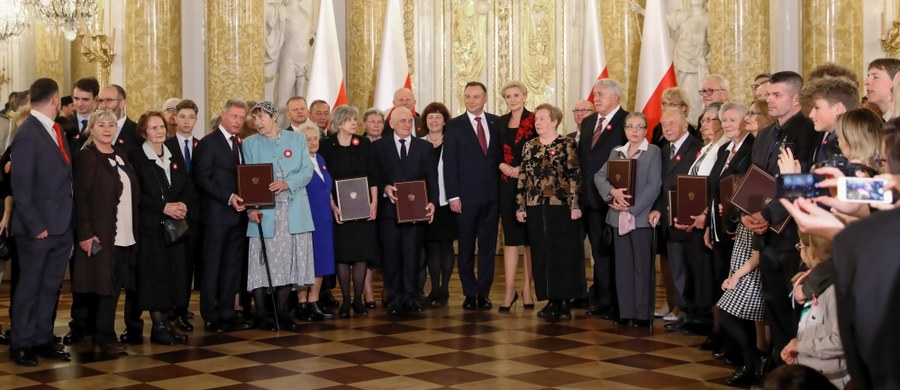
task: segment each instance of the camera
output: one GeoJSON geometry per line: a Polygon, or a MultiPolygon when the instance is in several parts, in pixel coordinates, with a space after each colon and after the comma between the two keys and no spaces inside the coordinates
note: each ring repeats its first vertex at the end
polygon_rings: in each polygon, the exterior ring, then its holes
{"type": "Polygon", "coordinates": [[[841,154],[834,154],[831,158],[816,164],[811,168],[814,170],[823,167],[833,167],[839,169],[845,176],[852,177],[856,177],[858,172],[864,172],[867,176],[872,177],[878,174],[877,170],[862,164],[848,162],[850,161],[841,154]]]}

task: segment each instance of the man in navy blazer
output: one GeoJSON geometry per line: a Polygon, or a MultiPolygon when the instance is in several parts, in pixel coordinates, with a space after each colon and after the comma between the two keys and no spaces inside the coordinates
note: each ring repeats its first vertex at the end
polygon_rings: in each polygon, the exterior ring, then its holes
{"type": "Polygon", "coordinates": [[[487,98],[484,84],[474,81],[468,83],[464,91],[464,102],[467,112],[450,120],[447,125],[443,151],[445,190],[452,211],[460,215],[457,219],[459,238],[458,244],[459,274],[465,297],[463,308],[467,310],[488,309],[492,307],[489,295],[494,275],[495,250],[499,217],[499,177],[498,168],[502,156],[500,134],[496,127],[498,117],[483,111],[487,98]],[[476,240],[479,249],[477,265],[479,274],[475,275],[475,256],[476,240]]]}
{"type": "Polygon", "coordinates": [[[423,310],[418,297],[418,277],[420,272],[419,253],[423,243],[425,223],[398,223],[396,216],[396,190],[395,183],[416,180],[425,180],[429,198],[425,211],[429,217],[433,216],[438,194],[437,172],[435,168],[432,146],[429,142],[416,138],[412,134],[414,120],[411,111],[404,107],[398,107],[394,109],[391,120],[394,131],[391,135],[378,140],[373,143],[379,171],[378,188],[383,199],[379,203],[379,231],[383,253],[384,279],[392,293],[387,306],[388,314],[397,315],[403,310],[419,313],[423,310]]]}
{"type": "Polygon", "coordinates": [[[56,305],[57,295],[73,245],[73,216],[74,210],[72,160],[66,139],[60,126],[52,121],[57,116],[60,102],[59,86],[53,79],[40,78],[30,86],[32,113],[19,128],[11,145],[11,159],[16,162],[11,174],[11,186],[16,198],[16,205],[12,212],[11,228],[22,260],[19,265],[19,283],[12,302],[12,328],[10,350],[12,361],[21,366],[37,366],[37,356],[50,359],[68,360],[69,354],[53,340],[53,315],[56,305]]]}
{"type": "MultiPolygon", "coordinates": [[[[593,183],[596,174],[608,160],[613,148],[623,145],[627,142],[624,132],[625,119],[629,113],[620,106],[621,88],[619,83],[610,79],[600,79],[595,82],[593,89],[594,105],[597,112],[585,118],[582,123],[579,145],[579,153],[583,183],[593,183]]],[[[609,209],[607,200],[601,198],[595,186],[584,186],[582,200],[582,208],[587,224],[587,230],[594,260],[593,284],[589,295],[591,307],[586,314],[612,318],[617,316],[617,299],[614,284],[613,249],[611,244],[605,245],[602,241],[603,231],[606,227],[606,214],[609,209]]]]}
{"type": "Polygon", "coordinates": [[[203,272],[200,299],[200,308],[207,331],[229,331],[249,328],[238,318],[234,309],[235,294],[239,292],[242,264],[246,259],[246,230],[247,218],[242,198],[237,195],[237,167],[242,161],[240,140],[237,136],[244,122],[246,114],[246,104],[238,100],[227,100],[221,114],[222,120],[219,127],[204,137],[197,145],[192,162],[192,167],[195,183],[202,193],[201,218],[204,225],[203,262],[203,272]]]}

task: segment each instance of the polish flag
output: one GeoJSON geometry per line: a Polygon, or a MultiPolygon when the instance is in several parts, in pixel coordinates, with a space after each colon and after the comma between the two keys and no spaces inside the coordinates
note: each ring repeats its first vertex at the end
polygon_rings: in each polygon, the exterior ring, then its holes
{"type": "Polygon", "coordinates": [[[661,114],[661,96],[663,90],[677,86],[673,58],[673,43],[670,37],[666,21],[666,12],[664,2],[660,0],[649,0],[645,11],[640,58],[635,96],[635,108],[644,114],[648,119],[648,128],[647,139],[653,139],[652,129],[659,123],[661,114]]]}
{"type": "Polygon", "coordinates": [[[323,100],[331,105],[332,110],[338,106],[347,104],[347,100],[343,70],[340,54],[332,0],[321,0],[320,11],[310,74],[310,80],[306,96],[310,102],[317,99],[323,100]]]}
{"type": "Polygon", "coordinates": [[[411,79],[405,46],[404,27],[400,4],[400,0],[388,0],[384,22],[384,26],[381,46],[380,61],[374,97],[374,106],[383,112],[391,109],[393,105],[393,95],[396,90],[403,87],[412,89],[411,79]]]}
{"type": "Polygon", "coordinates": [[[608,78],[608,71],[605,54],[602,31],[597,11],[596,2],[592,0],[584,3],[585,26],[584,31],[582,51],[582,73],[580,82],[582,94],[589,101],[593,103],[594,99],[592,91],[594,83],[597,79],[608,78]]]}

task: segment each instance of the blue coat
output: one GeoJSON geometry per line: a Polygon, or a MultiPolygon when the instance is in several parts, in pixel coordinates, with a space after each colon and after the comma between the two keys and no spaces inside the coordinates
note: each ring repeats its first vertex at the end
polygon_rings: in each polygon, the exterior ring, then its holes
{"type": "MultiPolygon", "coordinates": [[[[280,131],[278,139],[271,139],[258,134],[249,137],[243,141],[242,147],[245,164],[273,163],[273,169],[277,171],[280,166],[284,174],[283,180],[289,185],[288,221],[290,234],[296,234],[314,231],[314,226],[306,187],[312,178],[314,171],[309,155],[306,140],[304,135],[293,132],[280,131]]],[[[274,207],[260,208],[263,215],[262,225],[264,237],[269,238],[274,237],[275,221],[276,216],[274,207]]],[[[247,230],[247,237],[259,237],[258,228],[254,223],[250,223],[247,230]]],[[[280,214],[277,218],[286,218],[280,214]]]]}
{"type": "Polygon", "coordinates": [[[326,163],[323,157],[317,154],[316,159],[323,178],[313,172],[312,179],[307,186],[307,192],[311,208],[315,229],[312,236],[313,240],[314,262],[315,276],[335,274],[335,263],[333,231],[333,216],[331,208],[331,193],[333,185],[333,181],[327,169],[326,163]]]}

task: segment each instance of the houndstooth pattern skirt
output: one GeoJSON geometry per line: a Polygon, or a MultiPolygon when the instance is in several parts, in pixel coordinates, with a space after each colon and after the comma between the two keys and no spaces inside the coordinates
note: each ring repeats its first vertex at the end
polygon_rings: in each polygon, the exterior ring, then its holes
{"type": "MultiPolygon", "coordinates": [[[[741,278],[734,289],[725,291],[717,304],[719,308],[738,318],[754,321],[763,321],[765,317],[765,305],[762,290],[762,285],[759,267],[741,278]]],[[[733,274],[749,260],[752,254],[752,247],[753,233],[742,225],[738,225],[737,235],[730,262],[730,269],[729,274],[733,274]]]]}

